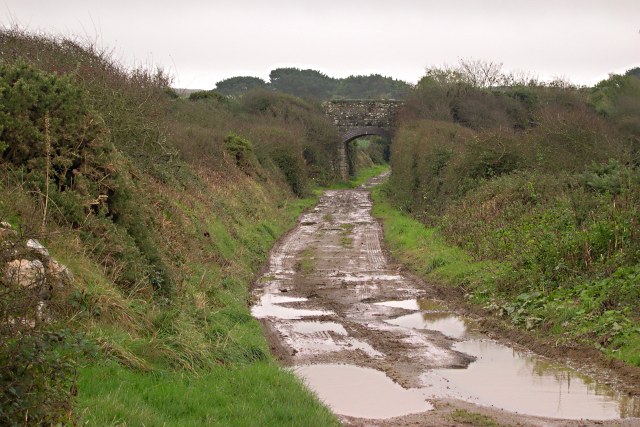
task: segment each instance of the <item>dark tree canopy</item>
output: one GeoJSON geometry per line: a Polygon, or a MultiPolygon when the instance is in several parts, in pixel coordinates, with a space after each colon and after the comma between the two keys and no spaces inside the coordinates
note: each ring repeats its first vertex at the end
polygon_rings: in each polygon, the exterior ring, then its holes
{"type": "Polygon", "coordinates": [[[216,91],[228,96],[236,96],[244,93],[250,90],[258,88],[266,88],[267,84],[265,81],[257,77],[245,76],[239,76],[230,78],[217,82],[216,87],[216,91]]]}
{"type": "Polygon", "coordinates": [[[377,74],[365,76],[364,75],[354,76],[350,76],[340,80],[336,90],[334,93],[334,98],[341,99],[402,99],[407,93],[410,87],[406,82],[377,74]]]}
{"type": "Polygon", "coordinates": [[[640,77],[640,67],[634,67],[634,68],[627,70],[628,71],[624,74],[627,76],[633,76],[640,77]]]}
{"type": "Polygon", "coordinates": [[[272,88],[277,91],[286,93],[303,98],[330,99],[337,86],[337,80],[330,77],[318,71],[309,69],[303,70],[296,68],[279,68],[272,71],[269,76],[272,88]]]}

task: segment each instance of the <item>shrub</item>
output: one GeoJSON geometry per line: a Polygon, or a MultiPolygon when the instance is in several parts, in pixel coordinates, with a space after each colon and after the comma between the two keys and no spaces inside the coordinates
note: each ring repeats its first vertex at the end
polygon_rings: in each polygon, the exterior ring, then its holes
{"type": "Polygon", "coordinates": [[[51,327],[31,330],[25,334],[7,337],[4,333],[0,342],[0,424],[9,426],[32,425],[55,425],[72,421],[71,409],[75,380],[76,360],[86,346],[83,341],[68,331],[51,327]]]}
{"type": "Polygon", "coordinates": [[[249,174],[255,172],[256,162],[253,145],[250,141],[242,137],[232,133],[230,133],[224,139],[226,151],[231,155],[237,167],[249,174]]]}
{"type": "Polygon", "coordinates": [[[207,100],[213,100],[220,103],[224,104],[229,102],[227,97],[221,93],[214,90],[210,90],[206,91],[199,91],[193,92],[189,95],[188,99],[192,101],[207,100]]]}
{"type": "Polygon", "coordinates": [[[104,140],[106,131],[99,116],[88,106],[85,93],[68,78],[45,73],[23,64],[15,66],[0,65],[0,115],[3,124],[0,133],[0,140],[4,149],[1,160],[25,171],[27,179],[41,194],[45,193],[47,177],[53,186],[51,195],[74,225],[78,225],[85,210],[89,210],[93,203],[116,189],[112,159],[112,146],[104,140]]]}

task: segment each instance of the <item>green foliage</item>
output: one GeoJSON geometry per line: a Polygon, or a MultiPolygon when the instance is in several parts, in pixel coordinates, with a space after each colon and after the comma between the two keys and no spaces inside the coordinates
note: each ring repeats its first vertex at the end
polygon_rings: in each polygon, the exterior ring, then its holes
{"type": "Polygon", "coordinates": [[[307,192],[307,178],[305,172],[304,158],[283,145],[271,151],[271,157],[275,163],[283,173],[285,178],[291,189],[297,196],[304,196],[307,192]]]}
{"type": "Polygon", "coordinates": [[[625,76],[631,76],[640,77],[640,67],[635,67],[630,69],[625,72],[625,76]]]}
{"type": "Polygon", "coordinates": [[[636,166],[640,165],[640,80],[637,75],[636,68],[627,72],[624,76],[616,75],[612,75],[607,79],[597,84],[591,91],[591,101],[595,109],[606,117],[610,118],[621,132],[628,140],[630,147],[631,162],[636,166]]]}
{"type": "Polygon", "coordinates": [[[0,115],[3,123],[0,140],[5,148],[2,154],[2,161],[22,170],[27,180],[44,195],[46,175],[48,173],[52,188],[51,196],[71,223],[77,226],[94,201],[116,190],[112,160],[112,147],[105,139],[106,130],[99,117],[89,106],[84,92],[67,77],[60,77],[37,70],[30,66],[22,64],[16,66],[0,65],[0,115]],[[50,165],[47,172],[46,164],[50,165]]]}
{"type": "Polygon", "coordinates": [[[213,100],[219,103],[228,103],[229,101],[225,94],[215,90],[210,90],[208,91],[199,91],[193,92],[189,95],[188,99],[192,101],[207,100],[213,100]]]}
{"type": "Polygon", "coordinates": [[[253,149],[253,146],[250,141],[235,134],[231,133],[224,138],[226,151],[231,155],[235,162],[236,166],[248,173],[252,172],[255,168],[255,157],[253,149]]]}
{"type": "MultiPolygon", "coordinates": [[[[640,263],[640,210],[640,176],[636,165],[640,127],[635,125],[640,109],[640,88],[634,76],[612,76],[587,92],[558,82],[545,85],[520,83],[497,88],[474,82],[467,69],[430,70],[407,100],[393,146],[390,199],[400,208],[446,236],[445,243],[459,247],[476,260],[501,262],[507,265],[491,284],[480,282],[464,289],[473,301],[487,305],[523,328],[559,334],[558,340],[580,339],[630,363],[638,363],[632,349],[637,349],[638,300],[633,294],[634,275],[617,274],[640,263]]],[[[413,268],[425,275],[440,274],[451,266],[447,257],[428,259],[405,238],[399,246],[421,261],[413,268]]],[[[434,254],[432,247],[424,247],[425,253],[434,254]]]]}
{"type": "Polygon", "coordinates": [[[46,328],[38,328],[16,338],[3,336],[0,345],[0,424],[11,426],[18,426],[27,424],[50,425],[67,422],[73,419],[71,413],[72,391],[75,386],[77,366],[75,360],[85,352],[90,351],[91,345],[68,330],[50,326],[46,328]]]}
{"type": "Polygon", "coordinates": [[[380,137],[375,136],[368,139],[368,143],[365,149],[367,154],[374,164],[382,165],[390,162],[391,146],[391,141],[380,137]]]}
{"type": "Polygon", "coordinates": [[[337,85],[332,95],[332,99],[403,99],[409,91],[410,86],[403,81],[394,79],[390,77],[384,77],[378,74],[366,75],[351,76],[339,80],[337,85]]]}
{"type": "Polygon", "coordinates": [[[254,89],[265,89],[268,87],[266,82],[260,78],[247,76],[239,76],[222,80],[216,83],[216,91],[227,96],[236,96],[236,97],[254,89]]]}
{"type": "Polygon", "coordinates": [[[254,90],[269,90],[310,100],[349,99],[401,99],[405,97],[411,86],[405,82],[377,74],[352,76],[345,78],[332,78],[321,72],[309,69],[287,68],[278,68],[270,72],[270,79],[268,83],[258,77],[242,76],[228,78],[217,83],[215,90],[225,95],[235,97],[241,97],[254,90]]]}
{"type": "Polygon", "coordinates": [[[274,90],[290,94],[301,98],[324,99],[329,99],[336,88],[337,82],[336,80],[318,71],[309,69],[304,70],[296,68],[279,68],[271,71],[269,75],[270,79],[270,85],[274,90]]]}
{"type": "Polygon", "coordinates": [[[617,161],[612,159],[607,164],[593,164],[583,173],[579,175],[580,182],[585,187],[601,194],[607,194],[613,196],[619,195],[629,183],[631,183],[633,178],[633,174],[631,170],[623,166],[617,161]]]}
{"type": "Polygon", "coordinates": [[[303,195],[308,189],[309,181],[326,184],[336,179],[338,172],[335,168],[339,137],[336,129],[324,115],[318,106],[290,96],[267,91],[254,91],[246,94],[240,102],[241,109],[262,121],[262,125],[253,127],[250,135],[256,146],[256,154],[261,163],[267,167],[269,163],[275,163],[296,195],[303,195]]]}

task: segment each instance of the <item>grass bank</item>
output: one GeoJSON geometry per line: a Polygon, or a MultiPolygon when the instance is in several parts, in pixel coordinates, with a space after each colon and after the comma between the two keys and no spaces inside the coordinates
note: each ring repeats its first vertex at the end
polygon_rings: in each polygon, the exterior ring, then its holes
{"type": "Polygon", "coordinates": [[[386,245],[395,258],[427,281],[454,288],[469,301],[542,338],[552,338],[559,347],[577,342],[585,346],[598,348],[606,355],[640,367],[640,325],[630,308],[619,307],[601,308],[607,305],[612,289],[630,293],[636,288],[640,277],[638,267],[631,267],[620,269],[610,277],[582,282],[570,287],[561,287],[543,292],[532,290],[514,296],[500,290],[501,283],[508,281],[517,274],[517,267],[508,261],[479,260],[467,251],[449,242],[439,228],[427,226],[394,206],[389,193],[392,189],[388,183],[373,189],[372,195],[374,202],[373,215],[383,221],[386,245]]]}
{"type": "Polygon", "coordinates": [[[462,294],[477,289],[489,289],[495,286],[496,281],[509,268],[506,264],[494,261],[477,261],[469,254],[460,248],[447,242],[436,227],[428,227],[409,215],[394,207],[387,193],[392,190],[387,183],[376,187],[372,190],[373,206],[373,215],[384,223],[385,242],[390,251],[392,256],[417,274],[426,279],[430,279],[446,285],[459,288],[462,294]]]}
{"type": "Polygon", "coordinates": [[[289,96],[266,92],[248,93],[238,100],[219,95],[181,100],[170,87],[170,78],[160,69],[128,69],[110,58],[109,53],[73,40],[0,29],[0,222],[0,278],[6,291],[0,292],[0,425],[53,425],[62,424],[105,425],[337,425],[335,417],[289,372],[276,366],[259,323],[249,314],[249,290],[275,241],[293,225],[304,208],[314,205],[313,186],[336,181],[337,132],[318,106],[289,96]],[[15,252],[13,247],[37,238],[59,262],[67,266],[74,279],[59,286],[46,278],[23,287],[7,274],[5,266],[24,257],[24,262],[38,266],[38,251],[15,252]],[[49,321],[35,321],[40,309],[49,321]],[[35,319],[15,323],[16,318],[35,319]]]}
{"type": "MultiPolygon", "coordinates": [[[[308,391],[294,374],[278,365],[271,355],[260,324],[250,315],[250,289],[275,242],[294,225],[302,212],[316,204],[319,196],[297,198],[282,192],[280,187],[261,185],[243,172],[207,187],[195,200],[192,195],[172,191],[168,202],[184,221],[187,232],[180,245],[173,248],[189,262],[183,267],[189,273],[179,295],[170,305],[152,306],[137,298],[123,298],[110,282],[98,279],[80,292],[87,308],[80,316],[91,340],[99,346],[98,355],[82,364],[79,370],[75,411],[81,421],[89,425],[116,425],[177,426],[190,425],[253,426],[339,425],[335,416],[308,391]]],[[[69,260],[75,271],[83,271],[82,267],[69,260]]]]}
{"type": "Polygon", "coordinates": [[[519,80],[496,70],[494,77],[503,82],[497,88],[482,83],[468,61],[457,67],[447,69],[431,68],[411,93],[399,115],[392,147],[388,200],[395,207],[418,221],[405,229],[390,227],[390,231],[415,268],[430,277],[438,277],[465,293],[469,300],[492,310],[516,326],[568,346],[577,342],[634,365],[640,365],[640,291],[638,276],[640,269],[640,130],[640,80],[632,69],[624,75],[613,75],[589,89],[563,84],[519,80]]]}
{"type": "MultiPolygon", "coordinates": [[[[121,304],[119,318],[107,323],[85,317],[91,324],[87,335],[100,347],[97,356],[81,364],[78,374],[75,411],[80,421],[88,425],[110,425],[183,426],[216,425],[225,426],[338,425],[337,420],[301,383],[295,375],[277,365],[271,355],[259,323],[251,316],[248,306],[250,285],[278,237],[293,225],[303,209],[314,205],[317,198],[283,200],[280,208],[262,209],[259,223],[246,211],[235,211],[236,225],[230,230],[220,227],[220,213],[205,215],[182,206],[191,216],[198,228],[210,230],[210,235],[226,254],[226,265],[222,272],[215,264],[192,262],[189,267],[192,272],[190,289],[181,302],[174,302],[173,306],[139,312],[145,306],[142,301],[128,300],[112,301],[111,306],[99,305],[101,311],[112,311],[121,304]],[[152,323],[146,327],[123,328],[120,324],[132,320],[137,324],[152,323]],[[221,286],[212,287],[211,283],[219,282],[221,286]]],[[[98,301],[118,295],[106,281],[81,291],[87,301],[98,301]]],[[[209,238],[195,234],[191,237],[202,245],[211,244],[209,238]]],[[[243,196],[251,198],[253,194],[245,187],[243,196]]],[[[105,312],[102,317],[116,315],[105,312]]]]}
{"type": "Polygon", "coordinates": [[[301,386],[297,377],[277,366],[271,360],[257,363],[218,367],[196,375],[167,371],[159,371],[152,374],[128,370],[117,364],[110,362],[82,368],[79,386],[84,391],[81,401],[81,418],[87,425],[174,426],[335,426],[340,425],[326,407],[319,405],[315,397],[301,386]]]}

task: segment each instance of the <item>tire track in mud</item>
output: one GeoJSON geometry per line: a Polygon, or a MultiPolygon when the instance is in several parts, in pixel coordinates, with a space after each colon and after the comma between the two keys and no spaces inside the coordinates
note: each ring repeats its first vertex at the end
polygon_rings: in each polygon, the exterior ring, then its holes
{"type": "MultiPolygon", "coordinates": [[[[464,369],[476,358],[455,349],[463,340],[434,329],[405,327],[395,323],[397,318],[417,312],[439,313],[447,310],[436,303],[428,307],[414,307],[417,299],[425,296],[425,284],[413,278],[398,273],[399,269],[388,262],[382,247],[382,227],[371,215],[372,204],[368,190],[366,186],[357,189],[326,191],[315,208],[301,216],[298,226],[288,233],[272,250],[267,270],[255,285],[253,314],[262,321],[270,337],[278,341],[273,347],[280,359],[295,366],[321,367],[345,364],[358,369],[370,368],[385,374],[395,387],[411,391],[411,399],[415,399],[414,390],[430,390],[435,397],[423,395],[418,401],[424,404],[390,415],[396,418],[372,420],[366,414],[353,417],[341,416],[343,422],[355,425],[451,425],[451,412],[456,408],[483,412],[503,422],[527,426],[546,426],[603,425],[525,416],[466,403],[461,391],[451,391],[446,378],[434,377],[434,369],[464,369]],[[306,267],[300,268],[303,260],[306,267]]],[[[404,408],[403,402],[390,399],[394,405],[404,408]]],[[[622,420],[619,425],[633,425],[622,420]]]]}

